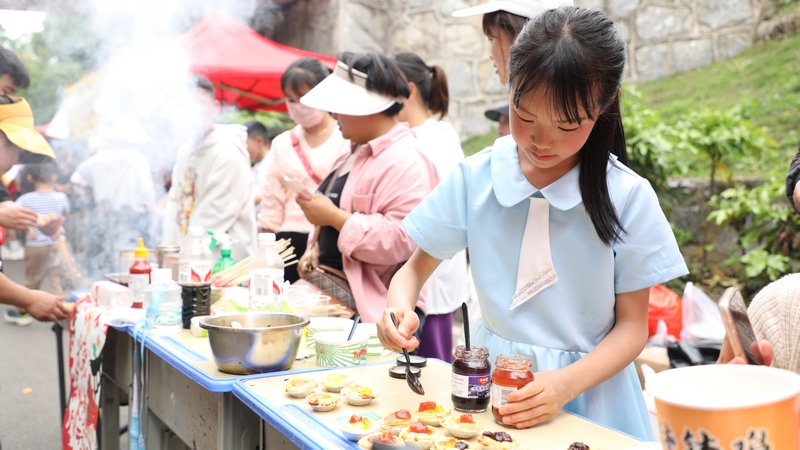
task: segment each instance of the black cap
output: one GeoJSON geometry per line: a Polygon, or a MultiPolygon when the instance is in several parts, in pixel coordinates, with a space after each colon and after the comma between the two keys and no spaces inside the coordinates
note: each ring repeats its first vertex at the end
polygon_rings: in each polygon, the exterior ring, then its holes
{"type": "Polygon", "coordinates": [[[491,109],[487,109],[484,114],[487,118],[498,123],[500,115],[509,116],[509,104],[504,104],[491,109]]]}

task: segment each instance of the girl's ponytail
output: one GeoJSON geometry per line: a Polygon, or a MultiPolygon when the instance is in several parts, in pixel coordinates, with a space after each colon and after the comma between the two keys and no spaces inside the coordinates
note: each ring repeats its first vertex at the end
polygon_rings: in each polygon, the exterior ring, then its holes
{"type": "Polygon", "coordinates": [[[449,106],[449,93],[447,77],[443,68],[438,65],[428,66],[418,55],[411,53],[402,53],[395,56],[394,60],[399,68],[403,73],[408,82],[415,84],[424,104],[429,111],[435,115],[438,115],[440,120],[446,116],[449,106]]]}
{"type": "Polygon", "coordinates": [[[430,69],[431,86],[429,97],[425,104],[432,114],[439,116],[440,121],[447,115],[449,106],[449,91],[446,73],[442,67],[434,64],[430,69]]]}

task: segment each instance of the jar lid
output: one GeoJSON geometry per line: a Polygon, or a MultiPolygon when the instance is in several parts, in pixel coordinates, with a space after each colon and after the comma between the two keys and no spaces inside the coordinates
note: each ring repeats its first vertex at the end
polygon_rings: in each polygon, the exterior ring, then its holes
{"type": "MultiPolygon", "coordinates": [[[[412,367],[416,367],[421,368],[427,366],[427,359],[423,357],[415,355],[409,355],[409,359],[412,367]]],[[[396,359],[398,365],[404,367],[406,364],[406,360],[404,355],[399,355],[396,359]]]]}
{"type": "MultiPolygon", "coordinates": [[[[394,366],[389,369],[389,375],[393,378],[402,379],[406,379],[406,365],[397,365],[399,366],[394,366]]],[[[417,377],[421,377],[421,369],[412,366],[410,369],[412,373],[416,375],[417,377]]],[[[412,362],[413,365],[413,359],[412,362]]]]}

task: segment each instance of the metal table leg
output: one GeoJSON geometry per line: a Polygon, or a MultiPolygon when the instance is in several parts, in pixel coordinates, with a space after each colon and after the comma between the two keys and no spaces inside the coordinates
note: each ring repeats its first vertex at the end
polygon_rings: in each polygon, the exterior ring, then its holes
{"type": "Polygon", "coordinates": [[[59,396],[61,412],[61,423],[64,422],[67,400],[66,393],[63,347],[63,327],[56,321],[51,328],[56,336],[58,372],[59,388],[59,396]]]}

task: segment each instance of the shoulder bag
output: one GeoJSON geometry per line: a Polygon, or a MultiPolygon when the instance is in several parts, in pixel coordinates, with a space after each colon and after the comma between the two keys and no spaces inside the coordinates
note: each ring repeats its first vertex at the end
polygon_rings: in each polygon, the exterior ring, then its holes
{"type": "MultiPolygon", "coordinates": [[[[323,291],[332,298],[340,302],[352,310],[357,311],[355,301],[348,281],[345,273],[337,269],[324,265],[318,265],[310,270],[303,278],[308,282],[323,291]]],[[[313,239],[308,250],[312,252],[317,250],[318,242],[322,227],[317,225],[313,239]]],[[[338,178],[341,166],[333,175],[323,194],[327,196],[338,178]]],[[[298,145],[298,152],[301,151],[298,145]]]]}

